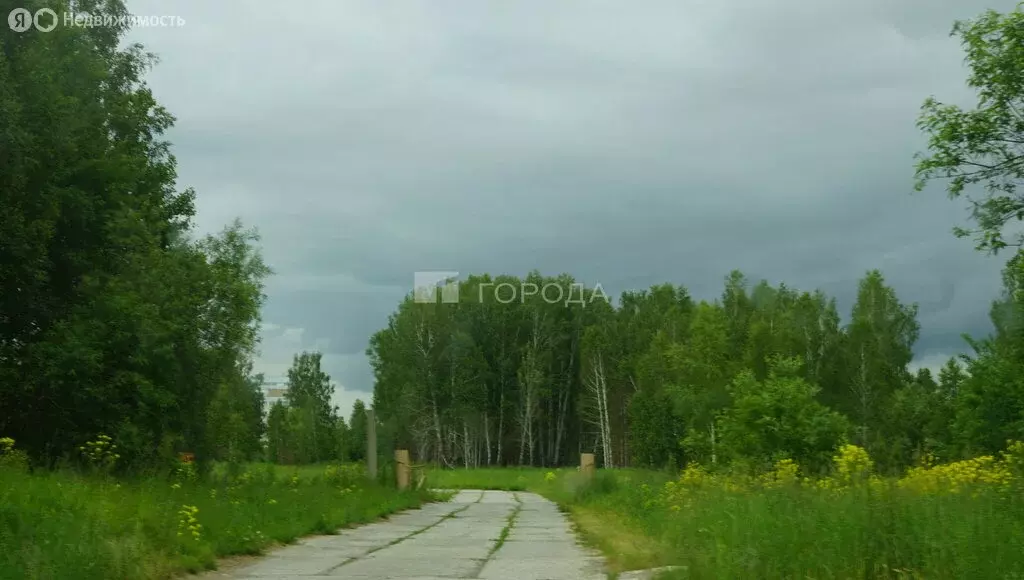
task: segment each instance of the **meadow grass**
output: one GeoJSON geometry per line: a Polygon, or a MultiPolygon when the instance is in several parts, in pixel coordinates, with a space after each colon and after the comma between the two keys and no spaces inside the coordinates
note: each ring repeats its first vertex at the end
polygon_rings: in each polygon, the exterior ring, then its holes
{"type": "Polygon", "coordinates": [[[1011,491],[986,485],[965,488],[956,493],[925,493],[896,486],[894,480],[875,480],[875,485],[854,486],[844,489],[821,489],[797,482],[785,485],[739,489],[707,484],[683,491],[684,476],[677,479],[664,472],[629,469],[599,470],[594,480],[586,481],[573,469],[432,470],[429,479],[452,487],[502,489],[521,487],[553,499],[569,513],[585,540],[603,551],[613,572],[672,565],[681,567],[659,577],[667,579],[795,578],[823,580],[872,579],[1024,579],[1024,498],[1018,488],[1011,491]]]}
{"type": "Polygon", "coordinates": [[[419,505],[436,497],[425,491],[399,491],[361,478],[359,468],[284,468],[257,466],[229,474],[222,471],[204,479],[171,481],[161,478],[123,480],[65,472],[34,473],[0,467],[0,578],[36,579],[71,578],[86,580],[142,580],[172,577],[177,574],[215,568],[217,557],[241,554],[257,554],[276,543],[289,543],[302,536],[317,533],[331,533],[341,527],[370,521],[393,512],[419,505]]]}
{"type": "Polygon", "coordinates": [[[692,494],[684,501],[671,506],[659,500],[655,490],[620,484],[597,502],[601,509],[622,514],[635,530],[655,540],[665,551],[645,564],[686,566],[664,578],[802,578],[827,579],[876,578],[978,579],[1021,578],[1024,573],[1024,504],[1020,497],[987,490],[958,495],[925,495],[888,486],[876,490],[866,486],[837,493],[799,487],[737,491],[706,489],[692,494]]]}
{"type": "Polygon", "coordinates": [[[535,490],[538,485],[542,484],[547,470],[539,468],[519,467],[505,467],[464,469],[460,468],[448,469],[434,467],[427,471],[427,480],[430,486],[439,489],[471,489],[517,491],[535,490]]]}

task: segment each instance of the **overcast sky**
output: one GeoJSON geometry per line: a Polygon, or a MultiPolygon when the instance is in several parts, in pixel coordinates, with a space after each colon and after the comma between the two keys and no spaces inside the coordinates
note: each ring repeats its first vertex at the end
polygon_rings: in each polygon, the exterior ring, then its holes
{"type": "Polygon", "coordinates": [[[295,352],[322,349],[326,369],[342,387],[335,399],[347,414],[355,397],[369,399],[373,379],[364,353],[368,340],[411,287],[413,271],[427,270],[524,274],[534,267],[549,275],[567,271],[589,286],[598,283],[610,294],[663,282],[684,283],[697,298],[716,298],[730,269],[807,290],[820,288],[835,296],[847,315],[862,274],[879,267],[904,301],[920,303],[922,329],[915,364],[935,367],[965,348],[960,333],[987,334],[989,302],[998,295],[1001,258],[986,257],[949,232],[966,217],[965,203],[949,201],[940,187],[912,196],[913,154],[925,144],[914,123],[924,97],[971,105],[959,43],[947,35],[954,20],[973,17],[989,7],[1009,11],[1016,0],[772,0],[565,1],[555,2],[326,0],[297,3],[190,0],[127,0],[134,13],[181,16],[184,27],[136,29],[131,36],[162,58],[148,79],[158,98],[179,120],[170,137],[179,161],[180,185],[197,188],[200,231],[216,231],[237,216],[262,232],[265,258],[277,273],[268,283],[260,369],[273,376],[283,375],[295,352]]]}

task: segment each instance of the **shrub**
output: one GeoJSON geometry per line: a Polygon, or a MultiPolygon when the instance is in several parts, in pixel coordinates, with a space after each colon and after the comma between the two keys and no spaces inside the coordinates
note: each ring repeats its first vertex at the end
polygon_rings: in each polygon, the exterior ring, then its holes
{"type": "Polygon", "coordinates": [[[0,467],[4,467],[23,471],[28,469],[29,463],[27,454],[23,451],[15,448],[15,440],[8,437],[4,437],[0,439],[0,467]]]}
{"type": "Polygon", "coordinates": [[[596,496],[607,495],[615,492],[619,487],[619,481],[614,472],[602,470],[597,470],[591,478],[575,489],[574,499],[579,502],[596,496]]]}

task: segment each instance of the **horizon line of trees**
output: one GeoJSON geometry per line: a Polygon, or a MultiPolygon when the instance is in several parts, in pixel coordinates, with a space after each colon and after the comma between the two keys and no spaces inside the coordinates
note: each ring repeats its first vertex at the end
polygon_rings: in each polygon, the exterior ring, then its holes
{"type": "Polygon", "coordinates": [[[849,322],[842,325],[834,300],[820,291],[804,292],[762,281],[752,286],[738,270],[728,276],[720,299],[696,302],[683,287],[664,283],[643,291],[625,291],[617,303],[583,300],[575,304],[553,303],[536,294],[506,303],[479,288],[495,284],[558,285],[566,293],[576,280],[566,274],[548,278],[535,271],[525,277],[477,275],[459,283],[460,301],[423,303],[408,295],[367,349],[375,374],[374,405],[388,439],[412,450],[418,458],[449,466],[510,465],[554,466],[576,463],[579,452],[595,452],[603,466],[656,466],[743,461],[763,465],[785,455],[811,465],[824,464],[840,441],[852,441],[867,448],[885,467],[899,470],[926,454],[949,458],[992,448],[993,437],[970,430],[974,409],[960,393],[971,386],[969,374],[957,358],[951,359],[937,378],[927,368],[911,374],[908,367],[919,331],[915,305],[902,304],[877,270],[861,279],[849,322]]]}

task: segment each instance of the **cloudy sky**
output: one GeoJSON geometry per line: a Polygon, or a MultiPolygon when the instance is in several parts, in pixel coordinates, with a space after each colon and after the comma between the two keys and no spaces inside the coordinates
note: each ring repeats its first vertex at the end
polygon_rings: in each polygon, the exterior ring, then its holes
{"type": "Polygon", "coordinates": [[[1016,0],[775,0],[771,1],[703,0],[517,2],[330,0],[287,4],[257,1],[127,0],[134,13],[181,16],[184,27],[137,29],[130,35],[162,58],[148,79],[158,98],[179,120],[170,137],[180,164],[180,184],[197,188],[200,231],[216,231],[237,216],[262,231],[265,257],[277,274],[269,281],[260,369],[281,376],[297,350],[321,349],[327,370],[343,387],[335,398],[347,413],[355,397],[369,398],[373,379],[363,350],[422,270],[524,274],[533,267],[549,274],[568,272],[611,293],[667,281],[686,285],[696,297],[715,298],[729,270],[835,295],[848,313],[859,276],[878,267],[904,300],[921,304],[917,365],[934,366],[965,348],[960,333],[988,333],[987,309],[999,290],[1000,259],[983,256],[949,233],[966,215],[964,203],[948,201],[940,188],[912,195],[913,154],[924,146],[914,120],[925,96],[970,105],[960,47],[948,34],[953,20],[974,17],[986,8],[1011,9],[1016,0]]]}

